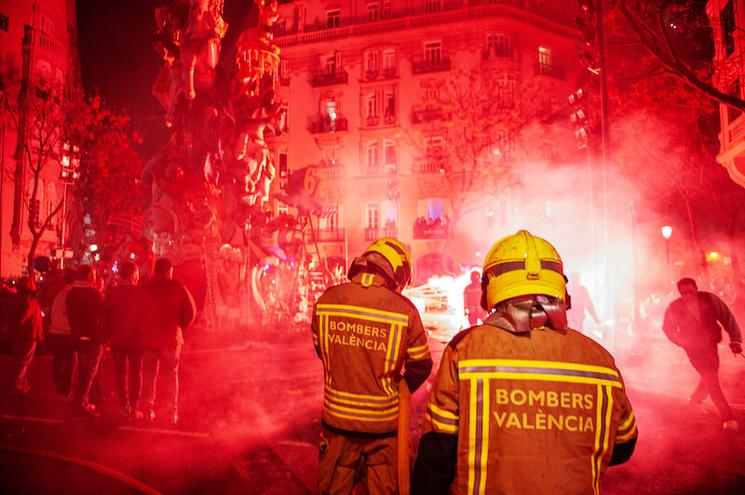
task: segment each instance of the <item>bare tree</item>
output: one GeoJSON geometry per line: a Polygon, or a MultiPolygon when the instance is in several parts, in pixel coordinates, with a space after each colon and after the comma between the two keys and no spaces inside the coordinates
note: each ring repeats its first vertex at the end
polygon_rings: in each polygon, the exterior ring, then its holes
{"type": "Polygon", "coordinates": [[[62,197],[49,209],[45,209],[42,204],[43,190],[43,181],[51,164],[58,162],[60,145],[66,117],[66,103],[57,89],[49,85],[40,85],[33,88],[23,88],[15,105],[7,90],[2,93],[2,108],[6,112],[17,132],[16,163],[15,179],[16,183],[16,202],[21,202],[14,209],[14,216],[10,234],[15,248],[20,245],[22,235],[21,210],[25,210],[26,225],[31,236],[31,243],[27,257],[27,267],[29,274],[34,272],[33,262],[40,241],[62,208],[63,202],[62,197]],[[30,172],[30,178],[25,173],[30,172]],[[27,186],[31,190],[24,190],[27,186]]]}
{"type": "Polygon", "coordinates": [[[420,168],[442,175],[448,185],[446,189],[452,210],[451,229],[457,225],[459,219],[470,212],[484,206],[501,191],[517,183],[517,179],[510,171],[509,165],[518,136],[529,126],[551,117],[557,108],[555,96],[559,94],[551,83],[543,81],[521,82],[515,73],[497,71],[486,65],[478,69],[460,71],[445,79],[435,78],[422,83],[423,98],[420,106],[414,108],[412,119],[416,125],[410,137],[421,155],[420,168]]]}
{"type": "MultiPolygon", "coordinates": [[[[740,110],[745,110],[745,100],[725,92],[717,79],[725,70],[715,70],[712,64],[713,52],[712,28],[721,30],[721,26],[710,26],[705,14],[701,8],[693,8],[691,0],[619,0],[618,5],[625,19],[638,40],[661,65],[664,71],[682,79],[695,88],[715,100],[740,110]]],[[[728,60],[723,63],[740,65],[742,61],[728,60]]]]}

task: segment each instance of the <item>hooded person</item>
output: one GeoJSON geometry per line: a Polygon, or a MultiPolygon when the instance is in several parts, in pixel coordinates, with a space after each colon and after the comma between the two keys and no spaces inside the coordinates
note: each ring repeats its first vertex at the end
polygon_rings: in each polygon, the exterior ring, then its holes
{"type": "Polygon", "coordinates": [[[604,472],[608,466],[625,462],[633,454],[637,433],[633,411],[625,392],[623,381],[611,355],[597,343],[567,326],[566,309],[568,298],[562,260],[554,247],[545,240],[523,230],[499,240],[487,254],[482,273],[482,308],[490,312],[483,322],[456,335],[445,349],[426,409],[424,427],[412,478],[411,495],[492,493],[511,494],[600,494],[604,472]]]}
{"type": "Polygon", "coordinates": [[[324,405],[322,415],[322,438],[319,457],[319,494],[349,494],[358,481],[363,481],[371,495],[397,493],[397,440],[400,403],[399,382],[404,380],[410,392],[414,391],[428,378],[432,365],[428,344],[419,313],[415,307],[401,292],[411,280],[411,259],[407,248],[395,238],[382,238],[373,243],[353,261],[348,273],[349,282],[326,290],[314,305],[311,328],[314,347],[323,364],[324,376],[324,405]]]}

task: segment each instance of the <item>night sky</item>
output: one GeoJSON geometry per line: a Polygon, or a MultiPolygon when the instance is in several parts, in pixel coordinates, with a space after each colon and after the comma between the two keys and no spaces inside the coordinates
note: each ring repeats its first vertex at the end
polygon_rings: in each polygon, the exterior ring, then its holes
{"type": "Polygon", "coordinates": [[[151,0],[76,0],[83,85],[88,93],[98,92],[111,104],[126,111],[132,118],[136,129],[142,133],[145,140],[142,151],[146,158],[155,153],[167,138],[168,133],[163,124],[164,112],[151,93],[151,87],[160,67],[160,62],[151,45],[155,25],[153,11],[157,2],[151,0]]]}

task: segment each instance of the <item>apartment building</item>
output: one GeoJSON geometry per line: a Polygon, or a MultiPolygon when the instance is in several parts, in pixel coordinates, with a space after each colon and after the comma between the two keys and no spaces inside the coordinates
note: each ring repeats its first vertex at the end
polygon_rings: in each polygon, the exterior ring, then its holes
{"type": "MultiPolygon", "coordinates": [[[[321,257],[348,261],[375,238],[394,235],[411,247],[418,274],[430,274],[435,264],[447,269],[463,264],[478,264],[480,254],[461,242],[462,236],[448,228],[454,212],[447,193],[450,185],[442,160],[443,137],[434,132],[422,137],[426,125],[436,120],[447,126],[447,118],[436,105],[428,104],[428,82],[450,78],[471,69],[486,69],[502,80],[507,98],[513,98],[531,81],[548,78],[563,88],[557,96],[562,99],[575,90],[580,67],[577,58],[578,35],[574,25],[575,5],[560,1],[514,0],[300,0],[280,1],[275,40],[281,49],[280,94],[289,106],[289,131],[278,139],[276,161],[282,174],[315,164],[320,180],[318,194],[331,208],[313,222],[321,257]]],[[[512,207],[508,202],[487,212],[483,222],[507,221],[512,207]]],[[[505,142],[494,153],[519,161],[521,153],[505,142]]]]}
{"type": "MultiPolygon", "coordinates": [[[[25,45],[28,52],[29,72],[28,83],[31,90],[48,83],[60,88],[81,84],[77,43],[77,29],[74,0],[36,0],[30,1],[0,0],[0,68],[11,105],[18,109],[18,88],[23,76],[23,50],[25,45]]],[[[21,190],[20,227],[20,245],[14,248],[10,235],[14,212],[15,169],[16,163],[14,157],[18,136],[16,126],[8,113],[4,111],[0,113],[0,169],[2,173],[0,183],[0,276],[16,276],[22,273],[31,243],[31,237],[27,224],[28,214],[43,220],[56,206],[62,197],[64,186],[60,177],[60,165],[57,161],[44,165],[39,184],[39,192],[35,203],[27,207],[33,184],[33,180],[27,168],[21,190]]],[[[51,256],[53,249],[61,244],[60,215],[56,215],[35,253],[40,256],[51,256]]]]}
{"type": "MultiPolygon", "coordinates": [[[[745,43],[741,26],[745,26],[745,13],[743,9],[745,2],[734,0],[709,0],[706,7],[715,43],[714,66],[714,82],[720,91],[741,98],[745,98],[743,90],[743,53],[745,53],[745,43]]],[[[745,120],[741,111],[720,103],[720,151],[716,160],[727,169],[732,180],[745,188],[745,120]]]]}

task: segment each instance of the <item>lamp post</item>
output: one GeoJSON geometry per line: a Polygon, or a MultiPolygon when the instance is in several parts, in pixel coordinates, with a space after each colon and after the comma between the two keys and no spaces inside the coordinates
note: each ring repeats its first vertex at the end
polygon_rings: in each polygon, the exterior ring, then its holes
{"type": "Polygon", "coordinates": [[[661,231],[662,235],[665,240],[666,244],[666,250],[667,272],[667,276],[668,282],[672,282],[671,277],[671,268],[670,245],[670,238],[672,234],[672,227],[668,225],[661,226],[661,231]]]}
{"type": "Polygon", "coordinates": [[[60,234],[62,249],[62,255],[60,259],[60,268],[64,267],[64,261],[66,253],[67,217],[67,193],[68,187],[77,183],[80,178],[80,151],[78,145],[72,145],[68,142],[63,142],[61,147],[60,164],[60,179],[63,184],[63,196],[61,230],[60,234]]]}

